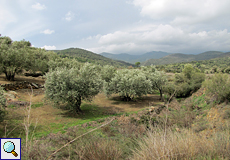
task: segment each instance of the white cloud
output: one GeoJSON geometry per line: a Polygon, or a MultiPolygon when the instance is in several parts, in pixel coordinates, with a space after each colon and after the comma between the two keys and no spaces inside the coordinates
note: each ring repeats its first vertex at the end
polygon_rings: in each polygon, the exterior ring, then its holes
{"type": "Polygon", "coordinates": [[[73,14],[70,10],[65,16],[65,20],[67,21],[71,21],[74,17],[74,12],[73,14]]]}
{"type": "Polygon", "coordinates": [[[47,7],[46,6],[41,4],[37,2],[36,4],[32,5],[32,8],[38,10],[43,10],[47,7]]]}
{"type": "Polygon", "coordinates": [[[49,34],[55,33],[55,31],[53,30],[47,29],[45,30],[40,32],[40,33],[49,34]]]}
{"type": "Polygon", "coordinates": [[[186,0],[139,0],[133,0],[133,4],[141,8],[140,12],[142,16],[147,16],[151,18],[161,20],[166,19],[175,24],[184,24],[205,23],[209,21],[213,21],[223,17],[230,17],[230,11],[227,6],[230,6],[230,1],[228,0],[194,0],[190,1],[186,0]]]}
{"type": "Polygon", "coordinates": [[[201,31],[193,32],[189,32],[181,28],[170,25],[166,25],[160,24],[162,25],[156,25],[151,27],[147,27],[141,26],[140,29],[136,28],[136,31],[132,29],[125,31],[117,31],[113,33],[106,34],[99,37],[91,37],[91,41],[95,40],[100,47],[94,47],[89,49],[97,53],[105,52],[118,53],[126,53],[124,52],[136,53],[141,52],[141,53],[155,50],[156,51],[178,52],[185,53],[198,53],[201,51],[213,50],[224,51],[228,51],[230,47],[230,33],[227,29],[221,30],[201,31]],[[139,32],[141,29],[142,31],[144,27],[147,30],[139,32]]]}
{"type": "Polygon", "coordinates": [[[44,45],[46,46],[40,47],[45,49],[48,50],[55,50],[56,48],[56,46],[52,45],[54,46],[50,46],[44,45]]]}

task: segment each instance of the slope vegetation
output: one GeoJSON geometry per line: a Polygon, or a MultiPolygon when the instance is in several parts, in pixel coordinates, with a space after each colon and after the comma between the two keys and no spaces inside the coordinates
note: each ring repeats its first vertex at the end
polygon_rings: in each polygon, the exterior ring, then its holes
{"type": "Polygon", "coordinates": [[[98,64],[103,65],[110,65],[118,67],[123,67],[132,66],[134,65],[126,62],[115,60],[110,59],[98,54],[82,49],[76,48],[68,48],[70,49],[58,50],[54,50],[57,54],[64,58],[65,57],[74,58],[78,60],[80,62],[86,62],[98,64]]]}
{"type": "Polygon", "coordinates": [[[169,55],[159,59],[150,59],[142,63],[142,65],[147,66],[152,64],[155,65],[169,64],[176,63],[185,62],[198,61],[203,60],[207,60],[223,56],[223,55],[227,53],[225,53],[216,51],[209,51],[197,55],[189,54],[184,54],[178,53],[169,55]]]}

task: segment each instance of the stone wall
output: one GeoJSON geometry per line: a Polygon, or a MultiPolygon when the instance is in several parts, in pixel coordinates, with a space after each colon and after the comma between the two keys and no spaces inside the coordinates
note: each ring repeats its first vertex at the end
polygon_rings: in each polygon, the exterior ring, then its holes
{"type": "Polygon", "coordinates": [[[31,89],[31,85],[33,89],[44,88],[44,86],[36,83],[33,83],[25,81],[23,82],[19,82],[8,84],[1,84],[1,85],[6,91],[11,90],[26,89],[31,89]]]}

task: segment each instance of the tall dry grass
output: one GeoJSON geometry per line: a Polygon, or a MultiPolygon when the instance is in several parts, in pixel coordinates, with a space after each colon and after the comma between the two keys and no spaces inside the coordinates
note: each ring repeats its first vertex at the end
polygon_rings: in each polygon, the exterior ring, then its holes
{"type": "Polygon", "coordinates": [[[139,143],[139,147],[133,151],[133,156],[129,159],[138,160],[143,160],[166,159],[230,159],[230,138],[229,129],[224,132],[218,132],[214,134],[210,137],[205,137],[195,133],[188,129],[178,132],[176,132],[170,129],[167,129],[167,133],[165,136],[165,130],[157,128],[150,130],[147,134],[147,136],[142,139],[139,143]]]}
{"type": "Polygon", "coordinates": [[[33,130],[31,130],[32,121],[31,118],[31,110],[32,102],[33,90],[32,86],[30,86],[31,88],[31,94],[29,94],[30,98],[30,102],[28,106],[26,106],[25,111],[25,115],[24,122],[21,124],[24,126],[25,132],[25,143],[22,147],[23,154],[23,158],[27,159],[31,159],[29,158],[32,151],[33,143],[34,132],[37,126],[38,120],[38,119],[36,120],[33,130]]]}
{"type": "Polygon", "coordinates": [[[84,160],[114,160],[123,159],[122,156],[123,152],[117,142],[113,140],[107,140],[103,138],[104,139],[100,139],[89,142],[82,148],[82,147],[77,146],[75,152],[78,156],[79,159],[84,160]]]}

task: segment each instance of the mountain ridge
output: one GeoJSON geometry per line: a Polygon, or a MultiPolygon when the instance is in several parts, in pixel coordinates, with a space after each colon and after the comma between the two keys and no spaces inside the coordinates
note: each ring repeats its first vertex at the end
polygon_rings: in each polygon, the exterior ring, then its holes
{"type": "Polygon", "coordinates": [[[222,56],[223,56],[223,54],[229,55],[223,52],[217,51],[207,51],[202,53],[194,55],[195,54],[187,54],[177,53],[171,54],[167,56],[163,57],[159,59],[150,59],[142,63],[141,65],[147,66],[148,65],[157,65],[170,64],[184,62],[198,61],[203,60],[207,60],[215,58],[222,56]]]}
{"type": "Polygon", "coordinates": [[[102,56],[116,60],[121,60],[127,62],[135,64],[133,63],[138,62],[143,62],[149,59],[156,59],[161,58],[167,55],[172,54],[170,53],[169,53],[161,51],[150,51],[152,52],[147,52],[143,54],[139,55],[133,55],[125,53],[115,54],[104,52],[100,53],[101,56],[102,54],[102,56]]]}

